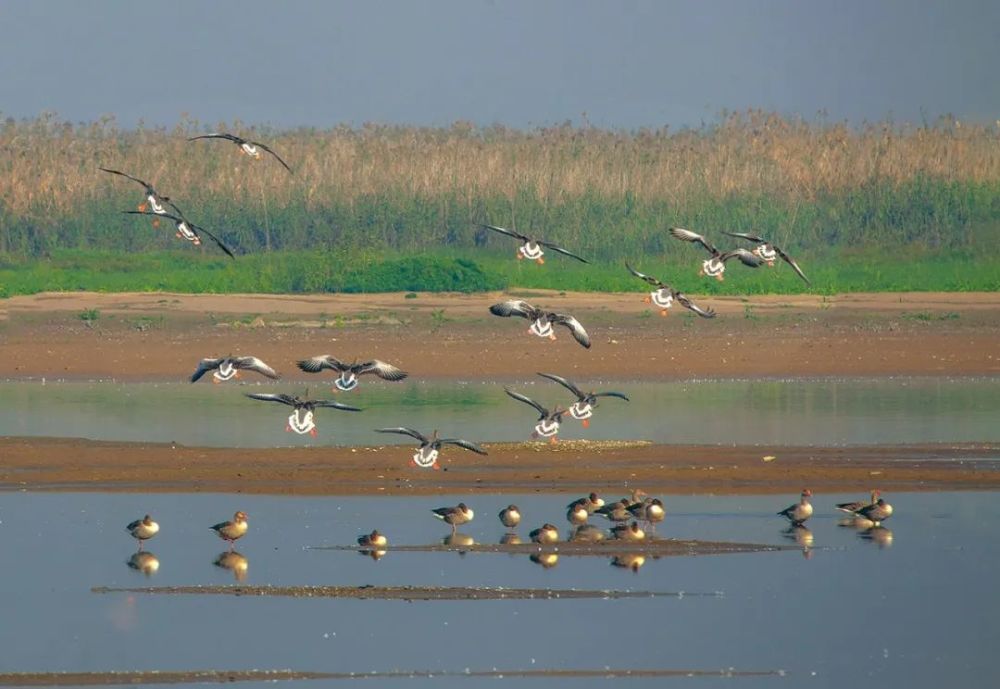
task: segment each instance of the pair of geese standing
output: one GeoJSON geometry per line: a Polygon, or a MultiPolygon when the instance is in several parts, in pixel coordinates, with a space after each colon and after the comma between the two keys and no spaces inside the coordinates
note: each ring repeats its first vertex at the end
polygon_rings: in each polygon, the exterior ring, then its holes
{"type": "MultiPolygon", "coordinates": [[[[871,491],[870,501],[860,501],[840,503],[835,506],[837,510],[853,515],[857,519],[869,522],[873,526],[878,526],[893,515],[893,506],[882,498],[879,488],[871,491]]],[[[809,499],[813,494],[810,489],[804,488],[800,496],[800,501],[777,513],[778,515],[786,517],[794,526],[800,526],[811,517],[814,511],[809,499]]]]}
{"type": "MultiPolygon", "coordinates": [[[[221,522],[210,527],[221,538],[229,543],[231,551],[234,546],[235,542],[246,534],[248,529],[248,522],[246,513],[237,510],[232,520],[221,522]]],[[[158,523],[152,519],[151,515],[147,514],[142,518],[129,523],[126,528],[130,535],[138,541],[140,551],[143,550],[145,541],[151,539],[159,533],[160,527],[158,523]]]]}

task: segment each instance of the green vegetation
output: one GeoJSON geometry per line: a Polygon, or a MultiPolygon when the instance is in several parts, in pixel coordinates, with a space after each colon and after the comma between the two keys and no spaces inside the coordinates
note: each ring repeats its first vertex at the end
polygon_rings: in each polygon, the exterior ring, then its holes
{"type": "Polygon", "coordinates": [[[568,125],[524,131],[460,124],[440,129],[372,126],[274,132],[233,123],[216,126],[264,137],[296,168],[293,176],[267,158],[254,162],[229,146],[186,142],[185,137],[206,129],[196,122],[185,122],[173,130],[119,130],[110,118],[88,125],[63,124],[50,117],[0,125],[0,296],[48,290],[170,290],[186,292],[477,291],[509,286],[571,290],[640,290],[643,286],[620,269],[623,260],[694,293],[751,294],[804,291],[806,287],[784,266],[753,271],[733,266],[724,284],[696,278],[701,250],[669,238],[665,228],[676,224],[701,231],[723,248],[736,243],[720,231],[754,230],[770,236],[799,260],[818,293],[864,290],[997,290],[1000,232],[1000,128],[945,120],[921,128],[882,122],[854,130],[842,124],[808,123],[759,112],[724,114],[719,122],[696,130],[615,132],[568,125]],[[150,181],[182,207],[192,220],[217,234],[236,250],[239,259],[230,262],[211,246],[199,250],[175,239],[170,224],[121,213],[143,201],[139,185],[97,170],[97,166],[115,167],[150,181]],[[550,253],[545,267],[513,261],[516,242],[477,227],[483,221],[535,231],[594,261],[590,267],[550,253]]]}

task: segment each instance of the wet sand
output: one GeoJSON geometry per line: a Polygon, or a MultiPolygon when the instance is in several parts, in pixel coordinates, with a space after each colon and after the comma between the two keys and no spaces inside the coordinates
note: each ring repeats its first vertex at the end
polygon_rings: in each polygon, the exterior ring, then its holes
{"type": "Polygon", "coordinates": [[[321,380],[295,369],[295,360],[327,352],[346,359],[376,357],[403,367],[414,378],[506,378],[531,375],[543,364],[557,362],[560,373],[578,378],[633,379],[848,376],[1000,376],[1000,293],[914,293],[705,298],[699,301],[719,311],[717,319],[700,319],[677,307],[664,318],[642,302],[642,294],[563,293],[535,290],[473,295],[434,294],[322,295],[307,296],[54,293],[0,300],[0,378],[185,380],[202,357],[249,353],[264,359],[290,380],[321,380]],[[526,335],[526,321],[490,316],[487,306],[512,296],[574,315],[587,327],[594,345],[587,351],[560,327],[555,343],[526,335]],[[82,321],[80,315],[94,309],[97,320],[82,321]]]}
{"type": "Polygon", "coordinates": [[[649,443],[568,441],[553,445],[539,442],[485,444],[489,457],[467,454],[444,456],[442,471],[410,467],[411,448],[403,446],[252,449],[198,448],[160,444],[128,443],[46,438],[0,438],[0,490],[151,492],[213,492],[284,495],[404,495],[603,492],[615,496],[634,487],[661,494],[796,494],[806,485],[816,493],[852,491],[862,494],[876,486],[885,491],[966,490],[1000,490],[1000,444],[878,446],[874,447],[743,447],[655,445],[649,443]]]}

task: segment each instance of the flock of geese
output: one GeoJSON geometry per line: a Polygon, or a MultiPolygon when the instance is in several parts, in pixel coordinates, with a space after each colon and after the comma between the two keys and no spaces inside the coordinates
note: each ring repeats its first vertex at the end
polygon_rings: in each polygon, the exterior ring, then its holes
{"type": "MultiPolygon", "coordinates": [[[[594,514],[606,517],[612,525],[609,537],[625,541],[641,541],[647,536],[640,523],[651,529],[665,517],[663,502],[638,492],[607,506],[594,492],[567,506],[567,518],[574,527],[569,540],[599,541],[607,535],[587,521],[594,514]]],[[[668,230],[675,239],[701,246],[709,255],[701,264],[699,275],[723,281],[727,262],[734,259],[747,268],[773,267],[778,259],[788,264],[804,282],[810,282],[795,260],[769,239],[756,234],[731,232],[724,233],[753,246],[721,250],[705,236],[676,226],[668,230]]],[[[537,373],[568,391],[575,400],[568,406],[547,406],[505,386],[505,394],[538,412],[532,436],[555,442],[565,414],[587,426],[600,397],[630,400],[625,394],[613,391],[585,391],[564,377],[549,373],[537,373]]],[[[151,183],[122,171],[101,167],[102,171],[131,180],[143,187],[144,201],[125,214],[151,216],[155,228],[162,217],[173,221],[177,237],[199,247],[205,236],[234,261],[237,254],[217,235],[190,220],[172,198],[160,194],[151,183]]],[[[537,307],[523,300],[507,300],[488,307],[491,314],[502,318],[521,317],[529,322],[528,334],[555,341],[555,326],[565,327],[582,347],[590,349],[592,339],[576,317],[537,307]]],[[[298,368],[310,374],[330,370],[338,374],[332,391],[355,391],[362,375],[373,375],[390,382],[402,381],[408,373],[390,364],[376,359],[346,363],[329,354],[297,361],[298,368]]],[[[258,401],[278,403],[292,408],[285,430],[316,436],[315,410],[322,408],[358,412],[362,409],[330,399],[312,399],[306,390],[305,396],[281,393],[249,393],[245,396],[258,401]]],[[[407,436],[419,444],[410,462],[417,467],[437,469],[441,447],[451,445],[486,456],[487,452],[478,444],[459,438],[441,438],[435,429],[431,436],[407,427],[388,427],[374,432],[407,436]]],[[[219,383],[238,378],[241,371],[251,371],[276,380],[280,374],[256,356],[227,356],[202,359],[190,379],[193,384],[211,371],[213,382],[219,383]]],[[[715,318],[714,309],[700,307],[684,294],[655,277],[639,272],[626,262],[625,269],[652,288],[644,300],[658,308],[664,316],[676,303],[703,318],[715,318]]],[[[516,258],[544,264],[546,250],[589,264],[587,259],[550,241],[491,224],[481,224],[483,229],[517,240],[516,258]]],[[[859,523],[868,522],[875,529],[892,514],[892,507],[874,492],[870,503],[861,502],[837,505],[859,523]]],[[[213,133],[192,137],[188,140],[222,140],[232,142],[241,153],[258,160],[267,152],[292,175],[292,168],[268,145],[228,133],[213,133]]],[[[462,502],[456,506],[435,509],[432,514],[452,527],[452,537],[458,537],[457,527],[472,520],[475,512],[462,502]]],[[[248,531],[247,514],[238,511],[232,519],[210,527],[231,546],[248,531]]],[[[797,503],[778,513],[790,520],[792,529],[801,529],[813,512],[808,488],[797,503]]],[[[148,515],[127,525],[128,532],[141,544],[158,533],[159,525],[148,515]]],[[[529,533],[532,543],[549,544],[560,541],[559,530],[549,522],[529,533]]],[[[376,555],[389,541],[377,530],[358,538],[359,545],[376,555]]],[[[512,505],[499,512],[500,522],[509,529],[515,529],[522,519],[518,508],[512,505]]],[[[508,531],[504,543],[520,542],[514,531],[508,531]]],[[[626,566],[637,569],[641,562],[632,558],[626,566]]]]}

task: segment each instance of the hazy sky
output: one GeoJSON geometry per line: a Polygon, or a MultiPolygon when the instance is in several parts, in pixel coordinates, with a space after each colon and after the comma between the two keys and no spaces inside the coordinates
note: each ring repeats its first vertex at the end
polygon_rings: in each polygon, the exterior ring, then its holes
{"type": "Polygon", "coordinates": [[[719,1],[462,0],[317,2],[277,0],[208,1],[0,0],[0,116],[23,118],[49,110],[75,122],[110,114],[129,127],[142,117],[147,123],[174,124],[184,112],[205,123],[235,120],[280,126],[375,122],[442,125],[459,119],[524,127],[580,119],[583,112],[594,125],[617,128],[693,125],[714,120],[722,109],[762,108],[811,118],[824,109],[832,120],[894,119],[915,122],[950,112],[963,119],[992,121],[1000,117],[1000,2],[994,0],[941,1],[937,0],[719,1]]]}

